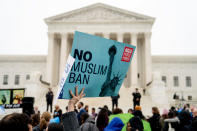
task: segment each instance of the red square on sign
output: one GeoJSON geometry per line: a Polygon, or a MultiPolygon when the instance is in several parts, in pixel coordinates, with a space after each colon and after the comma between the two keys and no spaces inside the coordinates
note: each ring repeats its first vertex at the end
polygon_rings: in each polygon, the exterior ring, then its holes
{"type": "Polygon", "coordinates": [[[125,47],[124,50],[121,61],[128,62],[130,62],[130,58],[131,58],[133,52],[133,48],[127,47],[125,47]]]}

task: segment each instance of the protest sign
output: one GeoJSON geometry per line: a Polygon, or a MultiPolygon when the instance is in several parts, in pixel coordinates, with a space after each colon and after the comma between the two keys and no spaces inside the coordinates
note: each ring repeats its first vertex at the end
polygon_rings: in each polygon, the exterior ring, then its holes
{"type": "Polygon", "coordinates": [[[59,95],[59,99],[70,99],[69,89],[75,93],[75,86],[79,86],[78,87],[80,91],[84,86],[85,88],[84,92],[86,95],[86,97],[97,97],[114,96],[118,94],[119,90],[124,79],[132,59],[135,50],[135,46],[119,42],[88,34],[76,31],[74,37],[71,54],[71,56],[75,58],[75,61],[73,65],[63,86],[61,95],[59,95]]]}
{"type": "Polygon", "coordinates": [[[6,104],[10,104],[10,101],[11,91],[9,90],[4,89],[6,90],[0,90],[0,105],[6,104]]]}
{"type": "Polygon", "coordinates": [[[22,104],[22,100],[24,96],[24,90],[22,89],[20,90],[13,90],[13,103],[11,104],[22,104]]]}
{"type": "Polygon", "coordinates": [[[6,109],[17,108],[21,108],[22,100],[24,96],[25,90],[24,88],[19,88],[21,89],[0,89],[0,105],[6,109]]]}

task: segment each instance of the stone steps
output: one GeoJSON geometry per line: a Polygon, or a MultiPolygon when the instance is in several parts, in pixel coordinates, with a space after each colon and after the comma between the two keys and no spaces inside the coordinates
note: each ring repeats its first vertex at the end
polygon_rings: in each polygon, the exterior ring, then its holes
{"type": "MultiPolygon", "coordinates": [[[[125,113],[127,112],[129,108],[133,108],[133,101],[132,92],[134,92],[135,88],[126,88],[122,86],[120,90],[120,93],[119,106],[124,112],[125,113]]],[[[89,109],[91,112],[91,108],[94,107],[97,109],[100,107],[104,107],[102,106],[107,105],[111,111],[112,106],[111,97],[104,97],[100,98],[98,97],[96,98],[84,98],[81,100],[86,106],[86,104],[89,105],[89,109]]],[[[165,109],[166,105],[159,104],[159,105],[154,103],[149,95],[144,95],[141,93],[142,94],[141,103],[142,110],[145,116],[149,115],[150,117],[151,113],[151,110],[153,106],[158,106],[161,111],[161,113],[164,107],[165,109]]],[[[68,101],[69,100],[58,100],[57,102],[58,106],[59,104],[62,110],[63,108],[63,113],[65,110],[66,105],[67,107],[68,101]]]]}
{"type": "MultiPolygon", "coordinates": [[[[35,102],[34,106],[38,106],[41,113],[45,111],[46,111],[46,100],[45,96],[47,91],[48,91],[47,87],[43,87],[43,85],[39,84],[35,84],[37,85],[29,85],[34,90],[27,90],[26,95],[26,96],[30,96],[35,97],[35,102]]],[[[120,90],[120,93],[119,106],[124,112],[125,113],[127,112],[129,108],[133,108],[133,103],[132,98],[133,100],[132,93],[133,91],[134,93],[135,88],[125,88],[123,85],[120,90]]],[[[97,109],[105,105],[109,106],[110,111],[112,106],[111,97],[104,97],[100,98],[99,97],[95,98],[84,98],[80,101],[84,102],[85,105],[89,105],[89,110],[91,113],[91,108],[94,107],[97,109]]],[[[159,105],[154,103],[151,98],[149,94],[145,95],[142,95],[141,101],[141,105],[143,113],[145,116],[149,115],[150,117],[151,113],[151,108],[154,106],[160,107],[159,108],[162,113],[162,109],[166,107],[166,105],[159,104],[159,105]]],[[[68,104],[68,100],[64,100],[57,100],[57,104],[59,105],[63,112],[63,113],[66,112],[66,109],[65,109],[68,104]]],[[[53,90],[54,94],[56,94],[56,90],[57,88],[56,86],[53,90]]],[[[14,112],[14,110],[13,110],[10,112],[8,113],[14,112]]],[[[54,110],[54,106],[53,104],[53,108],[54,110]]],[[[142,92],[141,90],[140,92],[142,92]]]]}

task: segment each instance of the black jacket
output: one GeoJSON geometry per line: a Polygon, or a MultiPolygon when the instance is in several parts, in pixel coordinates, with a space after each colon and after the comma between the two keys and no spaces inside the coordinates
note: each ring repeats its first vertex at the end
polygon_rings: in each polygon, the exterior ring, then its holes
{"type": "Polygon", "coordinates": [[[197,116],[193,118],[191,126],[191,131],[197,131],[197,116]]]}
{"type": "Polygon", "coordinates": [[[112,101],[118,101],[118,100],[120,97],[119,93],[117,96],[111,96],[112,101]]]}
{"type": "Polygon", "coordinates": [[[62,110],[60,108],[58,111],[54,110],[53,118],[58,117],[59,117],[59,118],[61,122],[62,114],[62,110]]]}
{"type": "Polygon", "coordinates": [[[161,131],[160,117],[160,115],[158,114],[153,114],[153,116],[148,119],[148,121],[150,124],[152,131],[161,131]]]}
{"type": "Polygon", "coordinates": [[[46,94],[46,99],[47,103],[50,103],[51,104],[53,100],[53,93],[54,92],[50,91],[46,94]]]}
{"type": "Polygon", "coordinates": [[[141,94],[139,93],[134,92],[136,93],[132,93],[133,97],[133,101],[136,102],[137,100],[135,99],[139,99],[140,102],[141,94]]]}

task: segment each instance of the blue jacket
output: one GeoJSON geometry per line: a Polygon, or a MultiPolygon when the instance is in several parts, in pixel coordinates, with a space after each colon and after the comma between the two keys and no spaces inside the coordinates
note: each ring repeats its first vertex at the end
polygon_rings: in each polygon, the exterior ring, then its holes
{"type": "Polygon", "coordinates": [[[81,118],[80,118],[83,113],[86,112],[84,108],[83,107],[77,115],[78,121],[81,126],[81,118]]]}
{"type": "Polygon", "coordinates": [[[114,118],[113,118],[106,128],[105,127],[104,131],[121,131],[124,125],[124,124],[120,118],[116,117],[114,118]]]}

